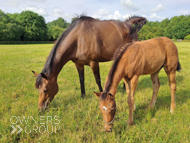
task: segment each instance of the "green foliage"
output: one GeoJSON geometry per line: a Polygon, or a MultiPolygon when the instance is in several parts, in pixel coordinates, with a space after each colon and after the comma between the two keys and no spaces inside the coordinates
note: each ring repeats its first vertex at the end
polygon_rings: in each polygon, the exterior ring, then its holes
{"type": "Polygon", "coordinates": [[[57,26],[52,26],[48,29],[48,33],[49,39],[55,40],[59,38],[59,37],[65,29],[66,28],[62,28],[57,26]]]}
{"type": "Polygon", "coordinates": [[[24,29],[24,34],[22,36],[23,39],[21,40],[30,41],[42,41],[47,40],[48,36],[47,38],[47,26],[45,22],[45,19],[41,16],[38,15],[38,14],[31,11],[23,11],[22,13],[18,15],[17,20],[18,21],[19,21],[21,25],[24,29]]]}
{"type": "Polygon", "coordinates": [[[184,39],[185,36],[189,34],[190,34],[190,17],[189,15],[185,16],[181,15],[183,16],[176,17],[178,16],[173,17],[169,20],[168,18],[163,20],[164,21],[158,22],[149,22],[148,20],[147,24],[145,24],[139,33],[139,40],[144,40],[151,39],[151,38],[164,36],[168,37],[172,39],[184,39]]]}
{"type": "Polygon", "coordinates": [[[67,28],[68,24],[69,23],[65,22],[67,21],[62,18],[58,18],[58,19],[51,22],[48,22],[47,25],[48,29],[49,28],[53,26],[56,26],[62,28],[67,28]]]}
{"type": "Polygon", "coordinates": [[[58,38],[64,30],[68,27],[69,23],[65,22],[67,21],[62,18],[58,18],[58,19],[51,22],[49,22],[47,23],[48,31],[48,35],[49,39],[54,40],[58,39],[58,38]]]}
{"type": "MultiPolygon", "coordinates": [[[[38,15],[38,14],[31,11],[23,11],[23,12],[19,14],[20,13],[9,14],[11,13],[4,13],[1,9],[0,11],[0,41],[39,41],[52,40],[50,41],[56,40],[67,27],[68,27],[69,23],[65,22],[67,21],[62,18],[59,18],[53,21],[46,24],[44,19],[43,17],[38,15]]],[[[185,15],[187,16],[181,15],[183,16],[175,16],[170,19],[167,18],[160,22],[153,22],[149,21],[144,25],[139,33],[139,40],[144,40],[151,39],[151,38],[164,36],[168,37],[172,39],[184,39],[186,35],[190,34],[190,15],[185,15]]],[[[72,19],[72,20],[76,19],[76,17],[72,19]]]]}
{"type": "Polygon", "coordinates": [[[0,41],[19,41],[24,29],[21,26],[16,20],[17,14],[14,15],[6,14],[0,10],[0,32],[1,38],[0,36],[0,41]]]}
{"type": "MultiPolygon", "coordinates": [[[[172,114],[169,113],[171,98],[168,77],[162,68],[159,74],[160,84],[161,84],[154,109],[151,112],[148,107],[152,96],[152,83],[149,75],[144,76],[140,76],[137,89],[135,95],[136,110],[133,115],[135,124],[130,127],[127,126],[129,111],[126,92],[122,89],[123,81],[119,84],[115,98],[116,100],[117,110],[114,123],[113,131],[110,133],[105,132],[102,114],[99,108],[99,99],[93,95],[93,91],[99,91],[91,70],[89,66],[85,66],[85,72],[86,98],[81,100],[80,93],[80,84],[77,71],[73,62],[68,62],[63,68],[58,77],[59,91],[51,103],[49,108],[45,112],[39,113],[37,108],[39,95],[38,91],[34,86],[36,78],[32,74],[32,70],[39,72],[42,70],[53,44],[0,45],[0,62],[0,77],[0,93],[1,97],[0,104],[0,142],[4,143],[13,142],[39,142],[46,143],[53,142],[80,143],[84,142],[95,143],[103,142],[112,143],[142,143],[160,143],[164,142],[169,143],[186,143],[190,142],[190,94],[189,90],[190,80],[190,68],[189,64],[190,58],[190,42],[179,42],[175,44],[178,46],[179,60],[182,66],[182,71],[176,73],[177,88],[176,93],[176,111],[172,114]],[[59,124],[60,128],[55,132],[55,127],[52,133],[39,131],[39,127],[47,126],[47,116],[52,117],[59,116],[59,124]],[[10,133],[14,130],[11,126],[13,121],[17,116],[17,122],[14,126],[18,125],[24,130],[19,133],[10,133]],[[23,117],[30,118],[27,124],[23,121],[23,117]],[[31,133],[27,133],[27,129],[31,129],[31,133]]],[[[100,63],[100,70],[103,86],[107,76],[113,62],[100,63]]],[[[49,124],[55,120],[49,118],[49,124]]]]}
{"type": "Polygon", "coordinates": [[[190,34],[186,36],[185,37],[184,39],[190,40],[190,34]]]}

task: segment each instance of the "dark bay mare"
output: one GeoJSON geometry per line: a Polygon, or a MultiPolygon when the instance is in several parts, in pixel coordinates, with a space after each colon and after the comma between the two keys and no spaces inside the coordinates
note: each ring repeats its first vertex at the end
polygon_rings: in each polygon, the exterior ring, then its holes
{"type": "Polygon", "coordinates": [[[119,47],[125,43],[131,42],[138,39],[137,33],[142,27],[146,23],[146,19],[142,17],[133,16],[124,22],[113,20],[106,20],[102,21],[94,19],[90,17],[84,16],[80,16],[74,20],[62,35],[61,35],[52,49],[43,69],[40,74],[33,72],[37,77],[35,86],[39,89],[39,94],[38,109],[45,109],[50,101],[51,102],[54,97],[58,91],[57,77],[62,68],[67,62],[71,60],[74,62],[79,74],[81,89],[81,96],[83,97],[85,96],[84,77],[84,65],[90,66],[93,72],[100,91],[102,91],[99,69],[99,62],[105,62],[111,60],[115,52],[119,47]]]}
{"type": "Polygon", "coordinates": [[[114,120],[116,108],[115,97],[117,86],[123,77],[126,87],[126,91],[128,96],[129,114],[128,125],[133,124],[133,112],[135,109],[135,101],[134,97],[137,86],[139,76],[142,75],[150,74],[152,82],[153,90],[153,95],[150,104],[150,109],[153,109],[156,101],[157,95],[160,85],[158,74],[161,68],[163,67],[168,77],[170,85],[171,95],[171,101],[170,112],[173,113],[176,106],[175,102],[176,80],[175,78],[176,74],[176,70],[180,71],[181,68],[178,57],[178,51],[176,46],[169,38],[165,37],[161,37],[139,42],[135,42],[131,44],[128,43],[123,46],[116,55],[118,55],[110,70],[106,82],[103,92],[98,93],[94,93],[99,99],[99,106],[103,114],[105,124],[105,128],[107,132],[112,130],[112,124],[114,120]]]}

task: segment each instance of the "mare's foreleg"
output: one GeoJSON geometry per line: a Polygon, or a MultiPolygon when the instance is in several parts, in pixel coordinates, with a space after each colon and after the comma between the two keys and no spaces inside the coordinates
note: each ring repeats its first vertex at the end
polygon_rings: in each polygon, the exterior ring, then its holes
{"type": "Polygon", "coordinates": [[[152,85],[153,89],[153,94],[150,104],[150,109],[153,109],[155,105],[157,97],[157,95],[160,85],[158,74],[160,72],[158,71],[155,73],[151,74],[152,85]]]}
{"type": "Polygon", "coordinates": [[[91,61],[90,64],[90,66],[93,72],[95,79],[101,93],[103,90],[101,85],[101,81],[99,67],[99,63],[97,62],[91,61]]]}
{"type": "Polygon", "coordinates": [[[79,76],[80,83],[81,89],[81,96],[83,99],[86,95],[85,92],[84,79],[84,65],[77,64],[75,63],[79,76]]]}

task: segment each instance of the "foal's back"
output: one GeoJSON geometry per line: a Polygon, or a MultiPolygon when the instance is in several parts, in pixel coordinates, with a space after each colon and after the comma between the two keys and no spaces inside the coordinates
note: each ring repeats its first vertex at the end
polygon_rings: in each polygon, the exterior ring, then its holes
{"type": "Polygon", "coordinates": [[[130,75],[131,72],[135,73],[136,75],[140,75],[151,74],[159,70],[162,66],[166,66],[169,68],[177,68],[178,59],[178,55],[177,48],[175,45],[169,38],[165,37],[159,37],[161,38],[156,38],[144,41],[141,41],[133,43],[133,44],[126,49],[126,51],[122,57],[125,61],[126,59],[125,65],[126,69],[124,70],[130,75]]]}

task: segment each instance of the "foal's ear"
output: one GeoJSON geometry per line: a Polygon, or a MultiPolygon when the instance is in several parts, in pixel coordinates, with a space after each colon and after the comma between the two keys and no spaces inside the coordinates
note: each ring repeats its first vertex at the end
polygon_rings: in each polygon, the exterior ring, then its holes
{"type": "Polygon", "coordinates": [[[94,92],[93,90],[94,95],[96,95],[97,97],[101,97],[99,96],[103,93],[101,92],[94,92]]]}
{"type": "Polygon", "coordinates": [[[35,76],[36,76],[40,75],[34,71],[32,71],[35,76]]]}
{"type": "Polygon", "coordinates": [[[45,78],[47,81],[48,78],[45,74],[41,73],[42,78],[45,78]]]}

